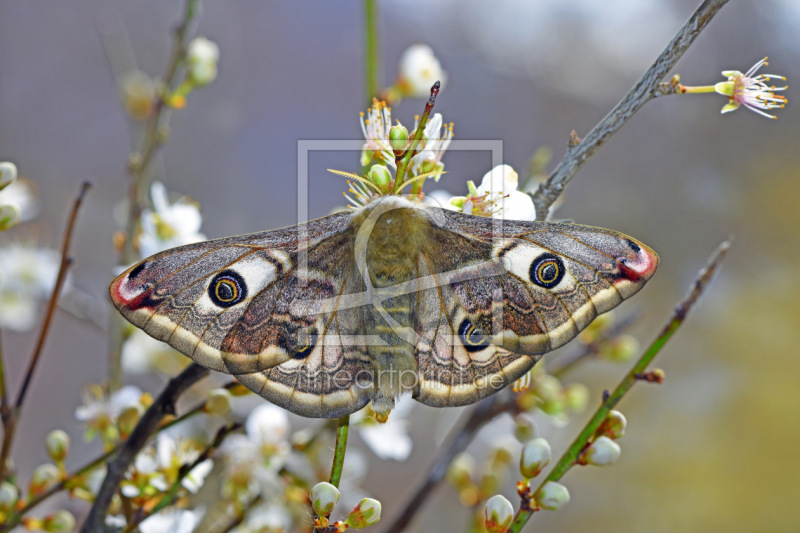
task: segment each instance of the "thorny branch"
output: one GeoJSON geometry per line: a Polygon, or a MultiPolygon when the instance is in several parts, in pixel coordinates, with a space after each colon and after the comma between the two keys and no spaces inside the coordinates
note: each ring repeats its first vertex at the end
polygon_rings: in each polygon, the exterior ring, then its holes
{"type": "Polygon", "coordinates": [[[588,159],[648,101],[663,94],[660,85],[663,79],[720,9],[726,4],[729,0],[705,0],[696,10],[658,57],[624,98],[577,144],[571,143],[563,159],[545,182],[532,194],[537,220],[546,220],[550,206],[556,201],[569,182],[588,159]]]}

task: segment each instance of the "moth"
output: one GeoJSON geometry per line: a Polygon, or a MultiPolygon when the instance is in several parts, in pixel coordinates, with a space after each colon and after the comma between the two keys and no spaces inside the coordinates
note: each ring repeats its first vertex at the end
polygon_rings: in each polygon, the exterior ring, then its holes
{"type": "Polygon", "coordinates": [[[369,403],[378,415],[388,414],[398,396],[408,392],[419,402],[433,406],[457,406],[476,402],[524,376],[544,354],[568,342],[594,319],[641,289],[657,269],[658,257],[650,247],[615,231],[573,224],[513,221],[474,216],[388,194],[358,208],[286,228],[188,245],[161,252],[132,266],[113,281],[109,289],[112,302],[126,319],[158,340],[166,342],[206,368],[235,375],[240,383],[271,402],[306,417],[335,418],[357,411],[369,403]]]}

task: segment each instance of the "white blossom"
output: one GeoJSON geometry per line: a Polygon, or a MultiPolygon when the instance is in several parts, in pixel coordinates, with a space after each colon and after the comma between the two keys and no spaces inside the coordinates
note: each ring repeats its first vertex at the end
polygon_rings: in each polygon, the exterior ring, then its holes
{"type": "Polygon", "coordinates": [[[413,407],[413,401],[410,395],[400,397],[391,413],[387,422],[378,423],[366,417],[370,408],[363,409],[354,414],[351,424],[358,429],[359,434],[373,452],[382,459],[391,459],[399,462],[407,459],[411,452],[413,445],[407,429],[408,423],[406,419],[413,407]]]}
{"type": "Polygon", "coordinates": [[[399,71],[400,85],[408,95],[416,97],[425,97],[429,96],[431,88],[436,81],[440,81],[442,86],[446,83],[447,76],[430,46],[423,44],[415,44],[406,49],[399,60],[399,71]]]}
{"type": "Polygon", "coordinates": [[[151,189],[151,194],[153,209],[144,209],[141,218],[142,232],[139,238],[139,249],[141,257],[146,257],[167,249],[206,240],[206,236],[200,232],[202,218],[197,204],[186,197],[181,198],[173,203],[169,202],[166,188],[159,182],[153,182],[151,189]]]}
{"type": "Polygon", "coordinates": [[[85,388],[82,394],[83,404],[76,409],[75,414],[77,420],[84,422],[90,422],[101,417],[106,417],[111,419],[115,419],[125,407],[140,403],[142,392],[138,387],[132,385],[128,385],[111,394],[111,397],[106,397],[98,386],[85,388]]]}
{"type": "Polygon", "coordinates": [[[187,60],[188,74],[190,78],[196,85],[201,86],[206,85],[214,81],[217,76],[217,65],[219,58],[219,46],[215,43],[204,37],[197,37],[190,42],[187,49],[187,60]]]}
{"type": "MultiPolygon", "coordinates": [[[[424,148],[420,152],[411,158],[411,169],[413,175],[418,175],[427,171],[433,170],[435,165],[439,164],[441,159],[452,140],[453,136],[453,124],[444,124],[442,114],[436,113],[427,121],[424,131],[424,135],[426,139],[424,148]],[[423,168],[425,162],[429,162],[427,166],[432,168],[423,168]]],[[[438,181],[438,174],[434,180],[438,181]]]]}
{"type": "Polygon", "coordinates": [[[193,533],[205,513],[205,507],[199,506],[192,510],[169,508],[149,517],[138,526],[142,533],[193,533]]]}
{"type": "Polygon", "coordinates": [[[29,330],[35,323],[39,315],[39,301],[49,297],[54,287],[60,262],[60,255],[54,250],[15,243],[0,248],[0,326],[19,331],[29,330]]]}
{"type": "Polygon", "coordinates": [[[492,214],[493,218],[502,218],[508,220],[517,220],[534,221],[536,214],[532,199],[528,194],[517,190],[519,178],[515,170],[510,165],[499,165],[484,175],[481,183],[477,188],[478,194],[486,194],[488,200],[496,202],[497,206],[502,208],[492,214]]]}

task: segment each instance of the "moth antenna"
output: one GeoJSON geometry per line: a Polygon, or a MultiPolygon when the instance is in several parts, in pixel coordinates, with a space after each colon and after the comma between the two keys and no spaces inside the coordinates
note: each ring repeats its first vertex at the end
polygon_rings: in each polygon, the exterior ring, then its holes
{"type": "Polygon", "coordinates": [[[431,171],[419,175],[405,181],[400,185],[396,192],[399,193],[408,185],[421,180],[437,175],[441,175],[447,173],[447,171],[431,171]]]}
{"type": "Polygon", "coordinates": [[[354,179],[369,186],[379,194],[382,194],[382,190],[375,184],[368,180],[356,174],[332,169],[327,169],[329,172],[354,179]]]}

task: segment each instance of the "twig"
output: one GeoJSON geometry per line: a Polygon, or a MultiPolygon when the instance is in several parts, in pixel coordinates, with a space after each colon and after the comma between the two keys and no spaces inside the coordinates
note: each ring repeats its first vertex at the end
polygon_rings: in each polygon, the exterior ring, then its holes
{"type": "MultiPolygon", "coordinates": [[[[121,265],[128,265],[139,259],[135,244],[136,236],[144,206],[149,205],[147,193],[149,189],[149,169],[155,155],[166,139],[165,131],[168,125],[168,118],[165,99],[173,86],[177,83],[179,68],[185,58],[190,28],[200,9],[201,0],[187,0],[185,10],[180,24],[175,31],[175,42],[170,60],[163,77],[163,89],[157,95],[152,114],[148,121],[140,148],[129,155],[128,163],[129,182],[128,187],[128,213],[123,250],[119,260],[121,265]]],[[[115,315],[112,323],[111,344],[109,355],[109,388],[112,392],[120,387],[122,381],[121,353],[123,338],[122,331],[123,321],[115,315]]]]}
{"type": "Polygon", "coordinates": [[[381,90],[379,42],[377,36],[378,16],[376,0],[364,0],[365,55],[365,78],[367,107],[371,106],[373,98],[378,97],[381,90]]]}
{"type": "Polygon", "coordinates": [[[479,430],[488,422],[498,415],[505,412],[512,412],[518,409],[516,397],[508,391],[503,391],[485,399],[473,407],[466,421],[454,435],[448,446],[441,448],[423,483],[415,490],[413,496],[397,514],[385,533],[400,533],[406,530],[413,518],[429,498],[430,494],[445,476],[450,464],[457,455],[465,450],[479,430]]]}
{"type": "Polygon", "coordinates": [[[123,446],[109,463],[106,475],[88,516],[81,529],[82,533],[92,533],[105,531],[105,520],[111,500],[125,472],[138,453],[144,446],[150,436],[159,426],[164,416],[168,414],[174,414],[175,403],[180,395],[192,385],[208,374],[208,370],[193,363],[180,374],[170,380],[164,389],[144,414],[123,446]]]}
{"type": "MultiPolygon", "coordinates": [[[[546,478],[533,493],[534,499],[546,483],[560,480],[568,470],[577,464],[578,458],[607,417],[610,412],[639,379],[638,378],[686,319],[687,315],[703,292],[729,250],[730,241],[724,241],[713,253],[704,269],[698,275],[688,294],[676,307],[672,315],[658,336],[622,380],[612,393],[606,395],[601,405],[546,478]]],[[[538,509],[536,505],[523,505],[517,513],[509,531],[515,533],[519,533],[532,515],[538,509]]]]}
{"type": "Polygon", "coordinates": [[[543,220],[547,218],[550,206],[554,203],[569,182],[588,159],[640,108],[648,101],[663,94],[659,84],[700,33],[728,0],[705,0],[696,10],[654,62],[624,98],[576,145],[570,145],[563,159],[545,182],[541,184],[532,196],[536,212],[536,220],[543,220]]]}
{"type": "Polygon", "coordinates": [[[129,522],[124,530],[125,533],[133,532],[141,522],[173,503],[185,477],[195,468],[210,457],[213,453],[222,443],[227,436],[231,433],[238,430],[242,427],[242,423],[235,423],[219,429],[213,441],[193,462],[182,465],[175,480],[172,485],[153,508],[146,512],[140,509],[135,518],[129,522]]]}
{"type": "Polygon", "coordinates": [[[349,430],[349,414],[338,420],[334,457],[331,469],[330,482],[334,486],[338,487],[341,477],[349,430]]]}
{"type": "Polygon", "coordinates": [[[67,272],[72,263],[72,259],[68,257],[69,250],[78,213],[86,193],[91,186],[90,182],[84,181],[74,202],[66,226],[60,254],[61,258],[56,280],[37,341],[26,371],[13,408],[9,408],[4,397],[2,413],[4,432],[2,448],[0,452],[0,480],[5,479],[6,463],[12,447],[16,424],[21,414],[23,404],[34,373],[38,364],[61,290],[65,281],[67,272]]]}
{"type": "Polygon", "coordinates": [[[405,181],[405,176],[409,163],[421,140],[423,138],[424,130],[428,118],[433,108],[441,86],[440,82],[436,81],[431,89],[431,94],[417,125],[414,136],[410,139],[408,148],[405,153],[397,162],[397,170],[395,176],[395,193],[405,181]]]}

